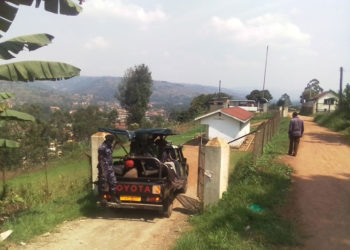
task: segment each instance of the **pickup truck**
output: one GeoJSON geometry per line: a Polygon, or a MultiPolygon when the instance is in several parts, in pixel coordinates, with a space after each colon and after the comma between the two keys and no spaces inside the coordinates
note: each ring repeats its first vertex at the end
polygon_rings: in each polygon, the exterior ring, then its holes
{"type": "Polygon", "coordinates": [[[106,191],[98,190],[101,198],[97,205],[108,207],[131,209],[137,208],[142,209],[158,210],[164,217],[170,217],[172,212],[173,202],[177,194],[186,192],[187,187],[188,165],[182,151],[182,146],[176,146],[166,140],[167,136],[175,134],[171,129],[143,129],[132,131],[116,129],[100,128],[99,132],[106,132],[115,136],[118,143],[125,153],[121,156],[114,156],[113,168],[116,176],[117,181],[116,192],[120,202],[113,201],[110,191],[106,191]],[[124,145],[128,144],[129,141],[130,150],[126,150],[124,145]]]}

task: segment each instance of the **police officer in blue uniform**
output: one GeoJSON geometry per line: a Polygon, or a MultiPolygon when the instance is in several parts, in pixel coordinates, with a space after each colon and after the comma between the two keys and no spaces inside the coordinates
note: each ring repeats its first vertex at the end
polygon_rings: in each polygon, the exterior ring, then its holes
{"type": "Polygon", "coordinates": [[[113,135],[107,135],[106,137],[105,135],[105,140],[102,144],[98,149],[98,173],[99,193],[102,194],[103,192],[107,192],[110,191],[112,198],[113,201],[119,202],[119,200],[116,195],[116,187],[117,183],[114,170],[113,169],[113,148],[114,150],[113,143],[114,139],[115,139],[113,135]]]}

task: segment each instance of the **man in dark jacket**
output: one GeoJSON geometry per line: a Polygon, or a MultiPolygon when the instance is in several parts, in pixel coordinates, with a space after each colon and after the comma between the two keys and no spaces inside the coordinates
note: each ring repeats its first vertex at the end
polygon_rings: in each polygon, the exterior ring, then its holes
{"type": "Polygon", "coordinates": [[[298,116],[297,112],[293,112],[292,117],[293,117],[290,122],[289,127],[289,138],[290,142],[289,146],[289,150],[288,154],[294,156],[298,155],[297,154],[299,142],[304,132],[304,126],[303,122],[298,116]]]}
{"type": "Polygon", "coordinates": [[[101,195],[104,192],[108,192],[108,189],[109,190],[112,196],[113,201],[119,202],[119,200],[116,196],[116,186],[117,184],[115,174],[113,168],[113,146],[114,136],[112,135],[106,135],[105,140],[102,144],[98,149],[98,167],[99,191],[101,195]]]}

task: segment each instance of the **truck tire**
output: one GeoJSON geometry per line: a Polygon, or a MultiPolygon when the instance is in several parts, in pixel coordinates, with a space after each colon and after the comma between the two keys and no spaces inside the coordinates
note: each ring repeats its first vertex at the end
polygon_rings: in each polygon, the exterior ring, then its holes
{"type": "Polygon", "coordinates": [[[167,202],[169,203],[165,203],[163,206],[163,209],[162,214],[164,217],[169,218],[171,216],[173,208],[173,202],[167,202]]]}
{"type": "Polygon", "coordinates": [[[186,180],[186,183],[183,188],[182,188],[178,191],[181,193],[186,193],[187,192],[187,188],[188,184],[186,180]]]}

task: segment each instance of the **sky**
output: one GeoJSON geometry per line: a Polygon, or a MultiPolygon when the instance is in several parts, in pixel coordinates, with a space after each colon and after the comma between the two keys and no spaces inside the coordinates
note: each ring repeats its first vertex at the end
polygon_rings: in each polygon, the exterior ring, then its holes
{"type": "Polygon", "coordinates": [[[48,33],[56,37],[50,45],[32,52],[22,52],[16,60],[45,60],[66,62],[81,68],[81,76],[123,76],[128,68],[141,64],[147,65],[152,73],[152,79],[173,82],[218,86],[221,80],[221,87],[249,93],[255,89],[263,90],[266,53],[268,45],[267,65],[265,85],[276,101],[286,92],[293,100],[297,100],[309,81],[316,78],[324,90],[339,91],[340,67],[344,67],[343,85],[350,82],[350,0],[175,0],[146,0],[85,0],[81,14],[73,17],[53,14],[45,11],[41,8],[21,6],[14,22],[2,40],[22,35],[38,33],[48,33]]]}

